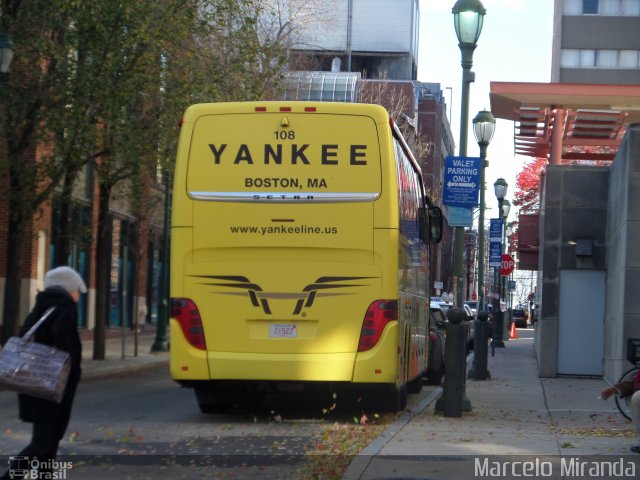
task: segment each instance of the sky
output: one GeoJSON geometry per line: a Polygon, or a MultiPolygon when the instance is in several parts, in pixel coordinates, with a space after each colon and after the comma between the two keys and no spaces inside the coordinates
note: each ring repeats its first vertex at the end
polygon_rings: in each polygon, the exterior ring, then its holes
{"type": "MultiPolygon", "coordinates": [[[[474,53],[472,70],[476,78],[470,88],[469,121],[467,147],[467,156],[479,156],[479,148],[474,136],[471,121],[480,110],[490,110],[490,81],[517,82],[549,82],[551,73],[551,53],[553,30],[553,0],[481,0],[486,10],[483,28],[474,53]]],[[[457,154],[460,136],[460,120],[462,73],[460,51],[454,29],[452,8],[456,0],[420,0],[420,14],[421,18],[418,69],[418,81],[440,83],[447,103],[447,110],[451,104],[451,126],[457,154]]],[[[514,122],[498,119],[494,136],[487,150],[488,167],[486,171],[486,219],[495,217],[498,209],[492,185],[498,177],[503,177],[509,185],[506,198],[512,202],[516,186],[516,175],[531,158],[514,154],[514,122]]],[[[517,220],[517,209],[512,207],[508,221],[517,220]]]]}

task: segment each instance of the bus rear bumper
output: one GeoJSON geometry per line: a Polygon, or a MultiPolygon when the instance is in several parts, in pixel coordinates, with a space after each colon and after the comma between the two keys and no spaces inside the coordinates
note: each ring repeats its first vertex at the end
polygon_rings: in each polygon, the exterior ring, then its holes
{"type": "Polygon", "coordinates": [[[273,354],[214,352],[209,352],[208,362],[212,380],[225,379],[244,380],[313,381],[320,381],[350,382],[352,378],[356,353],[310,354],[273,354]]]}

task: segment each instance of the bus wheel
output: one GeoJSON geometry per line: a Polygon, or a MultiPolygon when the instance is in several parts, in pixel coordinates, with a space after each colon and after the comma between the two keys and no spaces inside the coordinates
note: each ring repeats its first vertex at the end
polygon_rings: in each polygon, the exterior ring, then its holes
{"type": "Polygon", "coordinates": [[[405,384],[400,387],[392,386],[390,394],[387,398],[387,409],[392,412],[400,411],[405,409],[407,404],[408,398],[407,385],[405,384]]]}
{"type": "Polygon", "coordinates": [[[194,387],[194,391],[200,411],[204,414],[210,414],[221,413],[225,410],[234,407],[234,399],[227,392],[213,391],[212,389],[204,387],[194,387]]]}
{"type": "Polygon", "coordinates": [[[422,390],[423,384],[423,375],[422,373],[408,383],[408,392],[411,393],[418,393],[422,390]]]}
{"type": "Polygon", "coordinates": [[[204,414],[216,414],[224,412],[227,407],[228,406],[216,403],[200,403],[199,401],[198,405],[200,410],[204,414]]]}
{"type": "Polygon", "coordinates": [[[428,370],[426,374],[427,384],[430,385],[439,385],[442,383],[442,379],[444,375],[445,371],[444,361],[442,361],[438,370],[436,371],[428,370]]]}

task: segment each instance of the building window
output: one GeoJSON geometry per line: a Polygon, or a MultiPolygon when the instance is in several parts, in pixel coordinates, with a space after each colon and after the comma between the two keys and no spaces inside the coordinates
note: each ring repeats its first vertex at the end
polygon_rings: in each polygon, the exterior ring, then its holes
{"type": "Polygon", "coordinates": [[[582,15],[582,0],[566,0],[564,4],[564,15],[582,15]]]}
{"type": "Polygon", "coordinates": [[[583,68],[591,68],[595,67],[595,50],[580,50],[580,66],[583,68]]]}
{"type": "Polygon", "coordinates": [[[564,5],[564,15],[574,15],[572,16],[587,15],[618,16],[640,16],[640,0],[565,0],[564,5]]]}
{"type": "Polygon", "coordinates": [[[638,58],[639,52],[634,50],[621,50],[619,56],[619,67],[622,69],[638,69],[638,58]]]}
{"type": "Polygon", "coordinates": [[[596,67],[599,68],[612,69],[617,68],[618,64],[618,52],[615,50],[598,50],[596,53],[596,67]]]}
{"type": "Polygon", "coordinates": [[[621,0],[621,14],[624,16],[640,16],[640,0],[621,0]]]}
{"type": "Polygon", "coordinates": [[[593,50],[568,49],[563,49],[561,53],[561,68],[589,68],[612,69],[636,69],[640,68],[640,52],[637,50],[593,50]]]}
{"type": "Polygon", "coordinates": [[[599,14],[607,16],[618,16],[621,14],[620,5],[620,0],[600,0],[600,9],[599,14]]]}
{"type": "Polygon", "coordinates": [[[576,49],[566,49],[562,50],[561,63],[561,67],[566,68],[580,68],[580,51],[576,49]]]}
{"type": "Polygon", "coordinates": [[[582,3],[582,13],[585,14],[598,14],[598,12],[599,0],[583,0],[582,3]]]}

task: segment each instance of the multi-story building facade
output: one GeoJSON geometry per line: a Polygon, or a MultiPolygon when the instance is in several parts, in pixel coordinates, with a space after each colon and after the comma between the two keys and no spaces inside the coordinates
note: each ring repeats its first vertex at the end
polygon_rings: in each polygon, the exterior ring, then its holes
{"type": "MultiPolygon", "coordinates": [[[[111,269],[105,273],[110,292],[106,315],[106,328],[119,329],[123,326],[141,329],[156,322],[161,294],[161,270],[163,233],[164,229],[161,185],[155,185],[145,193],[145,213],[135,212],[125,189],[117,189],[111,204],[107,222],[110,235],[110,259],[111,269]]],[[[87,294],[81,296],[79,303],[79,326],[82,332],[89,333],[95,325],[96,285],[96,246],[99,199],[98,187],[90,165],[83,173],[74,192],[70,210],[69,253],[64,263],[73,267],[83,276],[88,288],[87,294]]],[[[23,246],[23,258],[20,269],[20,287],[19,322],[23,319],[33,305],[36,292],[43,289],[44,276],[47,270],[58,265],[57,259],[61,241],[61,202],[57,191],[50,201],[45,202],[27,227],[29,241],[23,246]]],[[[5,227],[9,213],[7,198],[0,198],[0,252],[6,252],[8,240],[5,227]]],[[[0,306],[4,301],[4,288],[6,280],[6,254],[0,257],[0,306]]],[[[35,158],[39,158],[40,145],[34,152],[35,158]]],[[[4,321],[0,308],[0,325],[4,321]]]]}
{"type": "MultiPolygon", "coordinates": [[[[301,59],[312,57],[317,70],[331,70],[331,66],[339,62],[341,70],[349,72],[359,72],[363,78],[386,78],[398,80],[416,80],[419,32],[419,0],[329,0],[327,5],[335,9],[317,21],[303,26],[291,55],[296,64],[301,59]]],[[[308,70],[309,62],[302,62],[303,68],[308,70]]]]}
{"type": "Polygon", "coordinates": [[[640,6],[640,0],[555,0],[553,35],[552,66],[551,82],[562,83],[603,84],[640,84],[640,6]]]}

